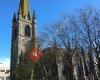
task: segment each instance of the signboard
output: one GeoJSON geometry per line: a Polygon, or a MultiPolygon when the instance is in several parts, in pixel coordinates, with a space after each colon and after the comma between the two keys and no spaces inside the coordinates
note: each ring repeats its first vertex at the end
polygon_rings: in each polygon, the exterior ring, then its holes
{"type": "Polygon", "coordinates": [[[40,50],[38,48],[34,48],[34,50],[33,48],[30,54],[29,52],[29,59],[36,63],[38,63],[38,60],[39,62],[42,57],[42,54],[40,50]]]}

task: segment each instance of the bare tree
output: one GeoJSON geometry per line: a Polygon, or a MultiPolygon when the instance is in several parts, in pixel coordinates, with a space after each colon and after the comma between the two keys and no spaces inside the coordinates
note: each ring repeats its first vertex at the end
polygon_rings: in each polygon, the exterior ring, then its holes
{"type": "MultiPolygon", "coordinates": [[[[56,55],[56,59],[60,59],[64,64],[63,64],[63,68],[64,66],[68,68],[68,70],[65,69],[67,68],[64,68],[63,73],[67,80],[74,80],[73,76],[74,72],[73,67],[74,69],[74,66],[72,62],[73,56],[73,55],[77,53],[77,49],[80,49],[81,51],[81,45],[84,50],[84,53],[88,55],[89,59],[90,62],[88,64],[85,60],[84,54],[80,56],[83,58],[79,60],[82,61],[82,65],[84,68],[89,67],[88,76],[91,78],[87,80],[89,80],[94,79],[99,80],[99,75],[100,67],[99,69],[100,61],[100,28],[100,19],[98,10],[92,7],[88,7],[86,8],[80,9],[79,13],[76,14],[78,15],[67,15],[67,14],[64,16],[58,21],[49,25],[45,32],[41,33],[44,34],[39,38],[40,48],[43,49],[50,47],[54,47],[54,43],[56,46],[56,48],[51,48],[55,51],[56,55]],[[98,73],[97,73],[95,69],[97,65],[98,73]],[[97,61],[96,60],[96,65],[95,62],[95,57],[97,61]],[[60,56],[61,58],[58,57],[60,56]]],[[[86,72],[87,69],[83,69],[84,76],[83,77],[87,75],[86,72]]],[[[60,62],[59,64],[57,61],[58,67],[61,68],[61,66],[59,67],[60,62]]],[[[81,52],[79,53],[81,54],[81,52]]],[[[61,71],[60,72],[61,74],[61,71]]]]}

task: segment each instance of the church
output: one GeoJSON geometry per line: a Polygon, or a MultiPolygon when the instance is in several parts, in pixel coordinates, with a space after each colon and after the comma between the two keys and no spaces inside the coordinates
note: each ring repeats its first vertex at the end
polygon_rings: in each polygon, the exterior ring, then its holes
{"type": "Polygon", "coordinates": [[[36,16],[35,11],[33,11],[33,15],[29,14],[31,13],[30,10],[29,0],[20,0],[19,8],[16,14],[15,12],[13,17],[12,24],[12,34],[11,49],[11,80],[17,80],[16,78],[15,71],[17,67],[20,62],[20,58],[19,60],[20,55],[24,55],[28,50],[27,51],[27,47],[29,44],[31,40],[33,43],[33,48],[36,48],[37,47],[36,34],[36,27],[37,25],[36,20],[36,16]]]}
{"type": "MultiPolygon", "coordinates": [[[[49,47],[42,50],[43,56],[41,60],[39,63],[34,65],[33,62],[30,61],[28,57],[30,51],[34,48],[38,48],[38,42],[36,34],[37,20],[36,14],[34,10],[33,13],[33,15],[31,14],[29,0],[20,0],[19,7],[19,8],[16,14],[15,12],[12,21],[12,32],[11,49],[11,57],[10,74],[10,80],[92,80],[93,75],[91,74],[90,73],[90,61],[89,56],[82,48],[78,48],[72,49],[71,47],[63,48],[59,47],[54,43],[52,47],[49,47]],[[63,55],[66,54],[68,55],[63,55]],[[71,55],[72,54],[74,55],[71,55]]],[[[97,72],[98,74],[98,69],[97,72]]]]}

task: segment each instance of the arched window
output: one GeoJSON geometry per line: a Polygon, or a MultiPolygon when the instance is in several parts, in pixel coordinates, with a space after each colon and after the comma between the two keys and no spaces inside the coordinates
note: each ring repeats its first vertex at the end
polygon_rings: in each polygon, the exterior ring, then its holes
{"type": "Polygon", "coordinates": [[[31,37],[30,36],[30,29],[29,25],[26,25],[25,30],[25,36],[31,37]]]}

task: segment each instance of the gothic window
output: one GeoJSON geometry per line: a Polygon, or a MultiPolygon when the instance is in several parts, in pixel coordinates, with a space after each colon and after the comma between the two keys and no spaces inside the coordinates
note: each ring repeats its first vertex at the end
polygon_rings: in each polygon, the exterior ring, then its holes
{"type": "Polygon", "coordinates": [[[30,36],[30,29],[29,25],[26,25],[25,30],[25,36],[31,37],[30,36]]]}

